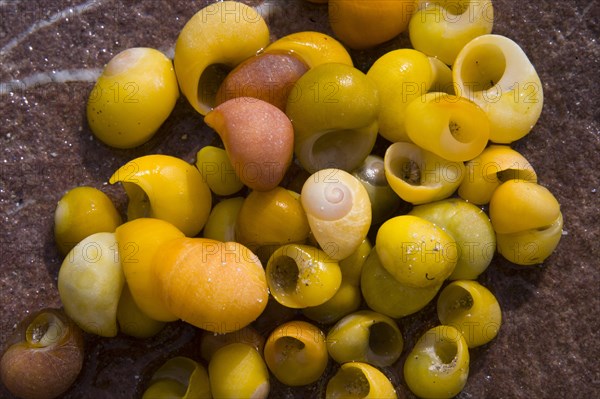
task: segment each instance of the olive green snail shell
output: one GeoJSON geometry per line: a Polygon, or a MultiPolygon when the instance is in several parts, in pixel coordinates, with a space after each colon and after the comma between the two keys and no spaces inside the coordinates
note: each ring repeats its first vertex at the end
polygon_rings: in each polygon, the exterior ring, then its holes
{"type": "Polygon", "coordinates": [[[404,344],[402,335],[395,321],[389,317],[370,310],[361,310],[348,315],[341,319],[332,327],[327,336],[327,348],[331,357],[340,364],[352,361],[366,362],[377,367],[391,366],[400,357],[404,344]]]}
{"type": "Polygon", "coordinates": [[[441,325],[428,330],[421,336],[409,354],[404,364],[403,371],[405,381],[411,391],[419,397],[434,398],[451,398],[457,395],[464,387],[468,379],[470,358],[467,343],[460,331],[451,326],[441,325]]]}
{"type": "Polygon", "coordinates": [[[302,166],[311,173],[324,168],[337,168],[350,171],[359,166],[372,150],[376,140],[378,128],[379,98],[376,85],[365,74],[349,65],[338,63],[327,63],[315,67],[304,74],[296,83],[288,98],[286,112],[294,127],[295,154],[302,166]]]}
{"type": "Polygon", "coordinates": [[[208,372],[204,366],[189,358],[181,356],[177,356],[166,361],[153,375],[149,386],[143,394],[142,399],[150,399],[160,397],[176,397],[184,399],[203,398],[210,397],[211,393],[208,372]]]}
{"type": "Polygon", "coordinates": [[[385,374],[375,367],[363,362],[349,362],[341,365],[340,369],[336,373],[329,381],[326,388],[326,399],[334,399],[352,397],[358,393],[360,398],[371,399],[397,399],[398,396],[390,380],[385,374]]]}

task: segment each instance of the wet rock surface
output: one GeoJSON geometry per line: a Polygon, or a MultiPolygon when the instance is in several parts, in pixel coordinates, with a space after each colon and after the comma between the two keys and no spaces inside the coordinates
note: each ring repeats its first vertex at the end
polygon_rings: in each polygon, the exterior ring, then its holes
{"type": "MultiPolygon", "coordinates": [[[[19,319],[43,307],[60,306],[56,282],[61,260],[53,241],[53,212],[59,198],[70,188],[87,184],[104,190],[124,212],[127,200],[121,187],[106,184],[112,172],[132,158],[150,153],[166,153],[193,162],[200,146],[219,143],[217,136],[203,124],[201,117],[181,97],[173,114],[149,143],[129,151],[110,149],[93,138],[85,119],[85,104],[97,73],[112,56],[131,46],[155,47],[171,56],[177,35],[187,20],[209,1],[140,1],[132,4],[107,0],[30,2],[12,0],[0,2],[0,312],[0,348],[19,319]]],[[[565,222],[563,237],[556,252],[541,267],[517,268],[497,256],[481,280],[498,298],[503,311],[503,325],[497,338],[486,346],[471,351],[470,377],[460,398],[596,397],[600,394],[599,343],[600,285],[600,229],[597,223],[600,204],[600,105],[598,101],[600,57],[600,6],[597,1],[531,2],[495,0],[495,33],[506,35],[520,44],[536,68],[543,84],[545,100],[543,114],[532,132],[513,146],[532,163],[542,184],[550,189],[561,204],[565,222]]],[[[110,340],[86,335],[86,362],[79,378],[65,398],[128,398],[140,396],[152,372],[166,359],[179,353],[199,360],[199,331],[183,323],[174,323],[152,339],[140,340],[119,336],[110,340]]],[[[273,39],[302,29],[329,32],[326,7],[300,1],[246,1],[264,11],[273,39]]],[[[422,332],[438,323],[432,303],[424,311],[399,321],[406,340],[404,357],[422,332]]],[[[389,50],[410,45],[405,34],[373,50],[352,53],[358,68],[365,71],[373,60],[389,50]]],[[[326,380],[304,388],[285,388],[273,380],[272,398],[320,397],[326,380]]],[[[385,371],[398,387],[399,396],[412,397],[401,381],[401,361],[385,371]]],[[[0,385],[0,398],[11,395],[0,385]]]]}

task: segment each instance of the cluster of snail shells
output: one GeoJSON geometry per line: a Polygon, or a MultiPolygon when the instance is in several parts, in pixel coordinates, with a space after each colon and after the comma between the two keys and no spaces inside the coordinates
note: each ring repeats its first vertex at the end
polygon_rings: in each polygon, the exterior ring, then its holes
{"type": "MultiPolygon", "coordinates": [[[[147,141],[169,114],[178,95],[177,84],[190,103],[220,135],[228,155],[242,182],[252,189],[270,190],[280,183],[294,155],[309,173],[329,167],[352,171],[372,150],[378,132],[389,141],[413,142],[422,147],[429,138],[419,139],[420,122],[415,125],[405,119],[410,103],[424,102],[423,95],[438,99],[444,92],[463,101],[458,110],[477,104],[489,121],[489,133],[477,135],[477,144],[459,160],[471,159],[488,139],[496,143],[509,143],[526,135],[539,118],[543,103],[543,90],[535,69],[519,46],[508,38],[490,33],[493,25],[493,8],[490,1],[453,4],[426,2],[380,2],[383,8],[373,15],[385,25],[392,15],[398,15],[386,35],[396,35],[408,27],[414,48],[391,51],[376,60],[366,75],[354,68],[349,54],[338,41],[322,33],[312,32],[295,33],[271,43],[267,24],[256,10],[239,2],[225,1],[206,7],[193,16],[182,29],[175,46],[174,67],[157,50],[137,48],[118,54],[105,68],[88,103],[88,119],[93,132],[104,142],[115,147],[129,148],[147,141]],[[133,86],[120,89],[126,94],[135,89],[143,96],[135,101],[115,100],[107,96],[116,81],[131,81],[133,86]],[[140,120],[143,109],[156,109],[152,119],[140,120]],[[153,81],[160,82],[160,92],[149,87],[153,81]],[[167,104],[158,100],[166,92],[170,100],[167,104]],[[422,43],[435,43],[432,48],[422,43]]],[[[362,48],[351,44],[367,35],[354,38],[347,33],[348,21],[364,19],[372,11],[364,10],[354,2],[330,2],[330,16],[345,16],[332,19],[332,27],[351,48],[362,48]]],[[[447,130],[438,134],[458,149],[465,137],[455,141],[447,130]]],[[[471,125],[463,127],[473,137],[471,125]]]]}
{"type": "MultiPolygon", "coordinates": [[[[461,319],[454,308],[440,306],[456,297],[477,294],[496,306],[493,317],[499,327],[501,318],[495,297],[479,284],[459,279],[475,279],[489,265],[493,251],[469,259],[456,253],[478,232],[509,261],[524,265],[539,263],[552,253],[560,238],[563,222],[558,201],[538,183],[536,173],[522,156],[504,145],[526,136],[540,116],[544,93],[537,73],[520,46],[506,37],[491,34],[493,11],[490,0],[461,2],[453,13],[455,24],[446,24],[451,3],[407,0],[373,2],[369,8],[379,10],[362,21],[385,19],[366,35],[347,22],[367,11],[357,2],[329,0],[332,29],[351,48],[371,48],[408,28],[414,49],[399,49],[381,56],[365,75],[355,67],[343,45],[323,32],[297,32],[271,43],[267,25],[255,9],[235,1],[220,1],[201,10],[186,23],[177,40],[173,65],[165,55],[151,48],[129,48],[113,58],[101,74],[87,103],[87,117],[92,132],[104,143],[117,148],[132,148],[147,142],[172,112],[180,91],[221,139],[225,150],[207,146],[198,152],[196,167],[170,155],[147,155],[130,161],[116,171],[108,182],[122,184],[129,198],[126,224],[107,197],[89,187],[74,191],[57,207],[55,237],[65,258],[58,275],[58,288],[66,314],[84,331],[111,338],[120,331],[139,338],[154,335],[168,322],[180,319],[211,333],[223,334],[244,330],[264,312],[270,293],[277,302],[323,324],[337,321],[326,340],[323,332],[307,322],[295,321],[278,326],[267,341],[212,343],[209,371],[190,359],[174,358],[157,371],[144,398],[187,390],[185,397],[213,396],[266,397],[269,391],[268,369],[290,387],[315,382],[326,369],[328,354],[342,365],[327,387],[328,397],[368,381],[375,396],[396,397],[389,379],[370,364],[383,368],[397,361],[403,349],[403,338],[393,319],[417,312],[435,297],[446,279],[454,280],[438,299],[440,319],[461,319]],[[299,194],[280,186],[294,157],[309,174],[299,194]],[[305,351],[282,362],[277,343],[294,337],[305,351]],[[383,159],[370,155],[378,133],[391,142],[383,159]],[[389,345],[383,354],[369,345],[372,325],[389,345]],[[245,186],[252,190],[246,198],[227,198],[212,208],[212,194],[229,197],[245,186]],[[416,206],[410,214],[392,218],[400,198],[416,206]],[[374,249],[366,238],[372,223],[381,224],[374,249]],[[470,229],[453,226],[451,218],[459,214],[469,220],[470,229]],[[490,205],[490,219],[469,202],[490,205]],[[372,310],[357,312],[362,296],[372,310]],[[236,175],[228,180],[210,178],[231,171],[236,175]],[[490,172],[479,167],[493,162],[498,169],[490,172]],[[457,190],[462,199],[444,200],[457,190]],[[247,359],[242,371],[230,367],[247,359]],[[434,262],[420,255],[437,254],[434,262]],[[219,170],[204,168],[218,162],[219,170]],[[264,343],[264,359],[258,354],[264,343]],[[305,337],[289,335],[294,330],[305,337]]],[[[25,321],[32,326],[67,327],[58,342],[58,351],[72,351],[76,359],[63,384],[50,388],[60,395],[81,370],[83,345],[80,330],[60,313],[50,309],[25,321]]],[[[430,365],[427,357],[409,356],[404,376],[412,391],[419,394],[420,376],[409,371],[430,365]]],[[[463,348],[483,345],[489,340],[477,337],[460,345],[461,363],[468,365],[468,354],[463,348]]],[[[40,382],[24,380],[10,389],[26,394],[40,382]]],[[[26,336],[34,348],[47,347],[47,334],[36,343],[26,336]]],[[[419,340],[415,348],[429,353],[428,342],[419,340]]],[[[458,393],[465,384],[463,379],[452,391],[458,393]]],[[[40,351],[29,351],[26,356],[40,357],[40,351]]]]}
{"type": "MultiPolygon", "coordinates": [[[[188,237],[197,235],[206,225],[212,208],[211,191],[231,195],[243,185],[253,190],[246,200],[225,203],[221,215],[233,210],[228,230],[215,228],[218,222],[208,223],[205,236],[241,242],[241,250],[256,251],[267,266],[266,282],[276,295],[282,287],[280,300],[298,308],[318,306],[332,298],[342,285],[339,262],[354,253],[363,243],[373,220],[372,202],[364,182],[347,172],[357,169],[372,150],[378,133],[393,143],[386,152],[382,168],[389,186],[400,198],[417,205],[444,199],[457,190],[469,197],[483,184],[465,180],[467,173],[464,162],[480,156],[488,140],[507,144],[527,134],[539,116],[544,98],[537,73],[521,49],[508,38],[490,34],[493,12],[488,1],[454,12],[459,22],[476,12],[476,24],[436,27],[435,31],[460,43],[460,48],[421,47],[426,26],[433,22],[424,16],[449,10],[421,1],[409,23],[407,15],[402,14],[403,23],[394,29],[409,29],[416,49],[404,49],[388,52],[376,61],[366,75],[354,68],[350,56],[340,43],[323,33],[298,32],[269,44],[269,28],[256,10],[237,2],[220,2],[198,12],[185,24],[176,43],[173,72],[185,97],[222,139],[225,150],[209,149],[199,152],[197,168],[168,156],[141,157],[125,165],[112,176],[110,183],[121,182],[130,198],[127,218],[154,217],[165,220],[188,237]],[[290,299],[289,290],[302,291],[277,278],[285,274],[270,271],[292,270],[302,274],[306,263],[321,265],[327,278],[313,272],[308,279],[330,282],[329,294],[308,300],[311,294],[290,299]],[[310,175],[298,197],[279,186],[294,156],[310,175]],[[237,178],[226,185],[208,179],[203,166],[212,159],[225,159],[237,178]],[[262,216],[268,227],[261,231],[254,222],[262,216]],[[290,217],[289,226],[277,226],[279,220],[290,217]],[[260,204],[277,204],[280,200],[289,206],[285,208],[260,204]],[[422,114],[427,114],[431,123],[424,125],[422,114]],[[303,247],[310,236],[315,244],[303,247]],[[223,80],[224,68],[232,70],[223,80]],[[460,135],[447,127],[454,124],[460,135]],[[175,200],[182,206],[167,206],[175,200]]],[[[156,54],[150,51],[135,50],[119,56],[108,65],[97,85],[110,84],[112,76],[136,70],[144,59],[152,59],[161,75],[172,77],[156,54]]],[[[162,321],[180,317],[202,325],[195,312],[178,311],[187,306],[175,295],[164,294],[166,302],[153,316],[162,321]]],[[[97,105],[90,101],[88,111],[95,134],[110,144],[97,105]]],[[[148,311],[129,266],[124,266],[132,297],[148,311]]],[[[216,243],[174,240],[182,246],[172,250],[185,258],[184,248],[216,243]]],[[[379,261],[390,266],[384,250],[365,264],[381,271],[379,261]]],[[[422,288],[424,301],[430,299],[438,289],[412,286],[406,290],[422,288]]],[[[482,200],[488,202],[498,183],[492,187],[485,178],[487,194],[482,200]]],[[[421,304],[392,312],[397,315],[414,312],[421,304]]],[[[340,11],[352,15],[360,11],[340,5],[340,11]]],[[[354,39],[342,33],[340,37],[351,43],[354,39]]],[[[137,142],[114,144],[125,148],[137,142]]],[[[162,260],[167,264],[176,264],[179,260],[162,260]]],[[[115,334],[113,325],[104,334],[115,334]]],[[[333,27],[343,33],[344,25],[333,27]]]]}
{"type": "MultiPolygon", "coordinates": [[[[248,28],[249,16],[231,21],[232,29],[210,23],[211,19],[227,18],[223,4],[214,9],[201,11],[187,23],[179,37],[175,51],[175,68],[178,75],[183,74],[183,93],[221,138],[230,161],[240,180],[253,191],[234,212],[238,215],[233,229],[235,239],[257,253],[267,265],[267,280],[274,295],[290,306],[300,308],[318,305],[328,300],[340,287],[340,275],[338,262],[353,253],[363,242],[371,224],[371,205],[367,191],[357,178],[346,172],[358,167],[372,150],[377,135],[379,100],[376,87],[364,74],[353,67],[349,54],[339,42],[325,34],[314,32],[297,32],[266,45],[262,23],[252,26],[241,43],[245,49],[253,46],[254,52],[242,60],[226,55],[230,48],[212,47],[212,41],[202,45],[196,38],[213,34],[220,41],[236,43],[240,31],[248,28]],[[292,271],[302,274],[305,264],[321,265],[325,271],[321,280],[318,273],[308,272],[310,279],[331,282],[329,290],[322,291],[317,299],[310,299],[310,289],[302,295],[297,289],[278,279],[285,275],[289,262],[295,262],[292,271]],[[305,170],[313,174],[305,183],[299,198],[279,186],[295,154],[305,170]],[[218,88],[210,87],[217,63],[233,68],[218,88]],[[304,245],[310,233],[314,243],[304,245]],[[209,11],[221,17],[206,15],[209,11]]],[[[242,5],[236,4],[241,14],[255,15],[242,5]]]]}
{"type": "MultiPolygon", "coordinates": [[[[99,93],[105,92],[115,75],[132,74],[144,63],[155,62],[154,74],[171,83],[175,75],[183,94],[191,104],[219,134],[232,165],[242,183],[253,189],[264,191],[272,189],[281,183],[294,155],[310,174],[324,168],[355,169],[371,151],[378,133],[390,141],[414,142],[425,150],[452,161],[463,162],[480,153],[488,139],[497,143],[509,143],[526,135],[539,117],[543,103],[543,92],[537,73],[519,46],[506,37],[490,34],[493,21],[493,6],[487,1],[453,7],[418,1],[410,7],[390,6],[403,20],[394,29],[406,30],[410,16],[411,40],[416,48],[391,51],[379,58],[365,75],[353,67],[351,58],[340,42],[322,33],[300,32],[282,38],[269,45],[269,28],[256,10],[238,2],[220,2],[201,10],[186,23],[177,40],[174,59],[174,71],[166,71],[163,60],[154,52],[138,49],[117,56],[107,67],[97,84],[99,93]],[[423,135],[422,112],[438,113],[436,130],[423,135]],[[450,41],[454,46],[422,47],[419,43],[433,41],[423,37],[428,32],[450,41]],[[443,116],[443,110],[434,111],[441,99],[456,105],[450,120],[443,116]],[[469,124],[459,113],[470,113],[475,103],[482,122],[469,124]],[[447,128],[448,122],[461,125],[462,133],[459,140],[447,128]],[[437,151],[449,143],[453,151],[437,151]],[[476,133],[474,125],[490,127],[476,133]],[[451,16],[456,23],[442,25],[451,16]],[[443,19],[430,18],[442,12],[443,19]],[[463,154],[453,158],[455,149],[463,154]],[[226,69],[232,69],[223,80],[226,69]],[[446,57],[444,50],[452,50],[446,57]]],[[[125,108],[110,102],[111,109],[99,110],[103,102],[93,102],[91,96],[87,111],[92,129],[100,139],[112,145],[128,147],[141,143],[112,141],[107,131],[123,127],[116,122],[128,119],[119,114],[109,122],[118,126],[106,126],[108,115],[125,108]]],[[[457,186],[449,183],[439,194],[416,199],[404,189],[394,189],[401,197],[413,203],[427,202],[444,197],[457,186]]],[[[361,10],[342,3],[336,5],[335,13],[361,14],[361,10]]],[[[151,94],[136,107],[153,106],[158,94],[151,94]]],[[[166,109],[158,113],[162,119],[151,123],[157,128],[168,113],[166,109]]],[[[405,154],[389,153],[390,164],[405,154]]],[[[354,40],[341,34],[350,43],[354,40]]],[[[390,176],[395,174],[390,165],[390,176]]]]}
{"type": "Polygon", "coordinates": [[[267,191],[279,186],[295,154],[304,168],[311,173],[329,167],[349,171],[357,168],[372,150],[377,135],[379,99],[375,85],[361,72],[354,68],[350,56],[341,43],[326,34],[315,32],[297,32],[268,44],[268,29],[256,11],[240,3],[223,2],[202,10],[188,21],[179,36],[175,50],[175,70],[184,94],[196,110],[205,117],[205,122],[219,134],[232,165],[241,181],[252,190],[267,191]],[[224,67],[232,69],[223,80],[218,78],[219,68],[224,67]],[[234,18],[231,13],[242,17],[234,18]]]}
{"type": "MultiPolygon", "coordinates": [[[[457,190],[472,198],[483,183],[468,179],[464,162],[481,156],[488,141],[507,144],[526,135],[538,119],[544,99],[538,75],[520,47],[508,38],[491,34],[493,9],[490,2],[466,2],[454,11],[449,5],[422,1],[380,2],[388,14],[398,16],[377,41],[408,29],[414,48],[391,51],[377,59],[366,74],[353,67],[352,59],[342,44],[324,33],[297,32],[270,43],[269,27],[255,9],[239,2],[225,1],[203,8],[185,24],[176,42],[173,67],[153,49],[132,49],[117,56],[108,64],[94,89],[99,96],[117,79],[138,73],[143,64],[149,67],[136,82],[146,97],[132,106],[89,98],[88,117],[93,133],[108,145],[128,148],[145,142],[167,117],[177,97],[177,83],[190,104],[219,135],[225,149],[207,148],[198,153],[197,169],[183,160],[163,155],[143,156],[124,165],[110,178],[110,183],[121,182],[129,197],[128,219],[153,218],[163,219],[187,237],[197,236],[205,227],[205,240],[217,239],[219,251],[230,251],[234,240],[242,244],[235,251],[254,251],[265,265],[278,246],[292,245],[273,265],[295,262],[298,273],[315,251],[297,246],[307,244],[319,252],[315,264],[335,265],[352,254],[362,245],[372,222],[385,222],[373,193],[366,190],[371,185],[348,172],[357,170],[372,150],[378,133],[394,143],[386,150],[380,173],[389,192],[415,205],[442,200],[457,190]],[[294,157],[310,175],[298,196],[279,187],[294,157]],[[223,202],[211,223],[212,193],[228,196],[244,185],[252,190],[247,199],[223,202]],[[141,124],[130,141],[119,137],[128,120],[138,121],[141,108],[155,109],[156,118],[141,124]],[[209,178],[205,165],[216,161],[235,172],[236,178],[226,184],[209,178]],[[455,16],[457,24],[439,24],[434,15],[455,16]],[[437,35],[453,45],[422,46],[434,42],[428,35],[437,35]],[[144,89],[152,79],[162,82],[159,92],[144,89]],[[171,101],[159,107],[156,99],[166,93],[171,101]],[[259,215],[266,218],[265,230],[256,228],[259,215]],[[280,219],[292,218],[287,226],[277,226],[280,219]],[[277,204],[281,199],[287,208],[260,204],[277,204]]],[[[161,322],[180,317],[201,325],[195,314],[180,311],[166,284],[162,288],[134,280],[131,266],[124,265],[124,273],[134,301],[161,322]],[[153,290],[164,291],[165,302],[154,310],[140,298],[153,290]]],[[[331,25],[342,41],[354,49],[376,46],[348,33],[346,22],[364,12],[354,2],[330,2],[330,13],[347,16],[331,25]]],[[[115,241],[122,257],[125,250],[118,228],[116,236],[104,237],[99,242],[109,248],[115,241]]],[[[171,248],[185,258],[183,248],[215,244],[210,241],[180,241],[181,248],[171,248]]],[[[339,282],[339,270],[331,275],[332,292],[355,285],[339,282]]],[[[489,201],[494,189],[485,178],[487,192],[482,201],[489,201]]],[[[313,307],[320,304],[310,300],[293,307],[313,307]]],[[[267,271],[266,281],[273,289],[277,283],[267,271]]],[[[110,325],[102,334],[113,335],[116,326],[110,325]]],[[[387,216],[396,203],[388,199],[387,216]]],[[[317,302],[331,300],[331,295],[323,295],[317,302]]],[[[379,260],[374,256],[368,264],[377,265],[379,260]]],[[[383,251],[383,265],[390,263],[383,251]]],[[[155,273],[159,281],[168,276],[155,273]]],[[[177,259],[163,261],[174,265],[177,259]]]]}
{"type": "MultiPolygon", "coordinates": [[[[254,321],[265,309],[269,295],[264,269],[258,257],[243,245],[235,242],[225,242],[204,238],[189,238],[168,222],[153,218],[140,218],[128,222],[118,227],[116,233],[95,233],[83,240],[68,253],[59,271],[58,288],[66,312],[84,331],[107,337],[116,336],[119,327],[124,330],[125,322],[132,320],[126,314],[118,318],[125,299],[122,294],[124,287],[130,295],[135,310],[128,313],[137,312],[156,322],[167,322],[180,319],[205,330],[220,333],[239,330],[254,321]]],[[[162,324],[145,323],[149,331],[134,331],[138,335],[151,335],[150,331],[157,332],[162,328],[162,324]]],[[[144,328],[138,325],[137,330],[144,328]]]]}

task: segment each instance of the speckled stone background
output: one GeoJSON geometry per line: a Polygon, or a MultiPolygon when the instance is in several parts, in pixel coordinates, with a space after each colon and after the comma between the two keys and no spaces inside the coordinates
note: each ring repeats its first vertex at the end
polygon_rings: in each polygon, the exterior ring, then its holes
{"type": "MultiPolygon", "coordinates": [[[[43,307],[60,305],[56,284],[61,261],[53,242],[52,230],[54,205],[66,190],[85,183],[104,190],[123,211],[126,199],[122,190],[105,183],[114,170],[132,158],[149,153],[174,154],[192,163],[200,146],[218,141],[183,98],[152,142],[132,151],[120,151],[105,147],[92,137],[85,119],[85,102],[93,84],[91,77],[114,55],[131,46],[155,47],[172,56],[174,43],[185,22],[209,1],[69,1],[63,0],[29,1],[5,0],[0,5],[0,347],[21,318],[43,307]]],[[[540,267],[516,268],[497,258],[480,280],[496,294],[503,310],[504,323],[497,340],[471,352],[470,378],[459,398],[600,398],[600,243],[599,215],[600,203],[600,80],[600,7],[597,1],[540,1],[494,0],[496,20],[494,31],[518,41],[536,67],[543,84],[545,103],[541,119],[529,136],[513,145],[531,161],[539,176],[539,182],[549,188],[561,203],[565,222],[564,233],[557,251],[540,267]]],[[[139,398],[152,372],[168,357],[181,353],[198,359],[198,329],[175,322],[153,339],[138,340],[122,336],[109,340],[86,335],[86,361],[80,377],[65,398],[139,398]]],[[[299,1],[248,1],[253,6],[261,4],[274,39],[298,30],[318,30],[329,32],[326,7],[299,1]]],[[[397,371],[419,334],[436,323],[433,305],[420,314],[400,321],[407,347],[399,364],[387,370],[401,395],[411,396],[397,371]]],[[[272,398],[318,398],[326,380],[301,389],[283,388],[273,380],[272,398]]],[[[408,46],[407,34],[373,51],[352,53],[358,67],[365,70],[376,57],[391,49],[408,46]]],[[[4,387],[0,386],[0,397],[11,397],[4,387]]]]}

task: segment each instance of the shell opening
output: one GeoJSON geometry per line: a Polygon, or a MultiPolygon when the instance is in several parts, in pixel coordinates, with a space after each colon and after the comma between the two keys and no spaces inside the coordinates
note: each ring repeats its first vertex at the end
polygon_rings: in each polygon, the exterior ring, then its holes
{"type": "Polygon", "coordinates": [[[284,255],[273,260],[273,266],[271,270],[271,279],[275,285],[273,288],[283,294],[292,295],[295,293],[299,278],[299,269],[297,263],[292,257],[284,255]]]}
{"type": "Polygon", "coordinates": [[[305,348],[305,344],[300,340],[294,337],[290,336],[284,336],[276,340],[275,345],[275,351],[281,354],[281,356],[285,358],[293,356],[296,352],[300,352],[305,348]]]}
{"type": "Polygon", "coordinates": [[[65,327],[61,320],[55,315],[48,313],[41,313],[28,325],[26,332],[26,339],[28,343],[35,347],[46,347],[58,343],[65,330],[65,327]]]}
{"type": "Polygon", "coordinates": [[[506,59],[504,53],[500,47],[492,44],[481,44],[470,49],[463,62],[460,76],[466,91],[471,93],[478,92],[488,91],[499,83],[503,76],[506,70],[506,59]]]}
{"type": "Polygon", "coordinates": [[[454,120],[450,120],[448,124],[448,129],[453,138],[458,141],[462,143],[469,143],[470,141],[460,123],[454,120]]]}
{"type": "Polygon", "coordinates": [[[379,322],[373,324],[369,329],[369,347],[373,353],[379,356],[389,356],[397,346],[398,336],[397,331],[388,324],[383,322],[379,322]]]}
{"type": "Polygon", "coordinates": [[[221,85],[229,73],[233,69],[224,64],[213,64],[204,69],[200,77],[198,83],[197,92],[198,102],[210,108],[216,107],[216,101],[217,93],[221,85]]]}
{"type": "Polygon", "coordinates": [[[445,12],[451,15],[457,16],[464,14],[469,8],[471,2],[472,4],[472,0],[443,0],[440,2],[435,2],[440,4],[440,6],[444,8],[445,12]]]}
{"type": "Polygon", "coordinates": [[[452,285],[447,287],[444,293],[443,301],[441,303],[439,309],[440,316],[445,320],[453,319],[460,316],[462,314],[468,313],[474,304],[474,298],[468,290],[458,285],[452,285]]]}
{"type": "Polygon", "coordinates": [[[373,144],[369,135],[363,134],[353,130],[338,130],[323,133],[314,143],[311,150],[311,162],[313,169],[318,170],[326,168],[338,168],[347,171],[353,169],[364,160],[365,157],[371,149],[373,144]],[[363,149],[369,150],[367,152],[361,150],[363,149]]]}
{"type": "Polygon", "coordinates": [[[333,378],[336,389],[340,391],[340,397],[361,398],[369,397],[370,389],[370,384],[364,373],[360,368],[350,367],[342,370],[333,378]]]}
{"type": "Polygon", "coordinates": [[[458,353],[458,347],[456,342],[451,340],[444,339],[440,339],[435,341],[434,348],[435,354],[444,365],[448,365],[452,364],[455,360],[458,353]]]}
{"type": "Polygon", "coordinates": [[[508,169],[497,172],[496,175],[499,181],[503,183],[509,180],[530,180],[533,174],[530,169],[508,169]]]}
{"type": "Polygon", "coordinates": [[[186,357],[178,356],[169,360],[158,369],[152,377],[153,381],[168,379],[176,381],[181,385],[177,388],[183,392],[182,396],[187,391],[192,375],[196,370],[198,366],[194,361],[186,357]]]}
{"type": "Polygon", "coordinates": [[[447,30],[443,37],[446,38],[453,38],[470,28],[474,25],[478,25],[482,19],[487,21],[491,18],[486,14],[490,11],[487,11],[488,6],[482,1],[465,0],[445,0],[443,5],[444,9],[442,17],[447,23],[447,30]]]}
{"type": "Polygon", "coordinates": [[[399,157],[392,160],[391,165],[391,170],[393,174],[403,180],[407,183],[416,186],[421,185],[422,182],[421,177],[421,169],[419,164],[413,160],[409,158],[405,157],[399,157]]]}
{"type": "Polygon", "coordinates": [[[129,200],[127,211],[127,216],[128,220],[133,220],[138,218],[153,217],[152,209],[152,205],[149,197],[145,191],[141,187],[134,183],[126,182],[122,182],[124,188],[128,196],[129,200]]]}
{"type": "Polygon", "coordinates": [[[469,145],[475,143],[480,143],[481,132],[486,129],[477,123],[474,123],[471,114],[467,115],[463,112],[454,112],[449,119],[446,133],[455,141],[452,145],[446,141],[447,145],[451,145],[458,150],[464,148],[463,144],[469,145]]]}
{"type": "Polygon", "coordinates": [[[351,191],[344,182],[337,180],[334,173],[328,179],[326,176],[324,180],[312,181],[306,184],[302,192],[303,204],[305,206],[307,213],[312,215],[322,220],[337,220],[343,218],[351,211],[353,203],[353,196],[351,191]]]}

